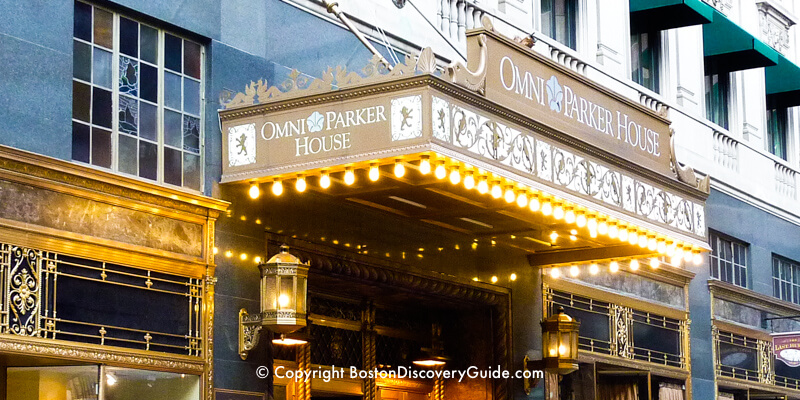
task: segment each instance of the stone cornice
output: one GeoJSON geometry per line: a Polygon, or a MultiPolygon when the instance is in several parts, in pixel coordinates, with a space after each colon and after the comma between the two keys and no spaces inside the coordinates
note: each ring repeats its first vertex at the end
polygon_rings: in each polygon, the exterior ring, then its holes
{"type": "Polygon", "coordinates": [[[732,284],[717,280],[709,280],[708,285],[709,289],[715,298],[721,299],[733,302],[774,314],[783,316],[800,314],[800,305],[795,304],[743,288],[737,286],[732,284]]]}

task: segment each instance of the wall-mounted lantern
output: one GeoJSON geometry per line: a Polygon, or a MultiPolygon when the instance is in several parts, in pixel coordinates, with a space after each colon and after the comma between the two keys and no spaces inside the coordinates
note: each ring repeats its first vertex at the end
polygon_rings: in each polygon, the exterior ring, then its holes
{"type": "Polygon", "coordinates": [[[257,345],[261,329],[266,328],[271,331],[280,334],[280,338],[273,341],[278,344],[303,344],[303,340],[294,340],[286,338],[286,334],[294,332],[306,326],[307,282],[309,264],[290,254],[288,246],[283,245],[279,254],[272,257],[267,263],[258,265],[261,272],[260,301],[261,313],[249,315],[245,309],[241,309],[239,313],[239,352],[242,359],[246,359],[248,352],[257,345]]]}
{"type": "Polygon", "coordinates": [[[543,353],[544,369],[550,372],[565,375],[578,370],[578,338],[580,323],[564,313],[564,308],[559,306],[558,313],[551,316],[541,322],[543,339],[543,353]]]}

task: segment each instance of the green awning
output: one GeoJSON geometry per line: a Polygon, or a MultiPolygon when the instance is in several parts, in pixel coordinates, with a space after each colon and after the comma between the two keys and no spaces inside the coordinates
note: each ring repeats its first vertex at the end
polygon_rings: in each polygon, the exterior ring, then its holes
{"type": "Polygon", "coordinates": [[[765,68],[765,79],[767,99],[767,105],[770,109],[774,108],[791,107],[800,105],[800,67],[780,54],[777,65],[765,68]]]}
{"type": "Polygon", "coordinates": [[[696,25],[712,23],[714,9],[700,0],[630,0],[631,24],[631,33],[651,32],[696,25]]]}
{"type": "Polygon", "coordinates": [[[706,74],[736,71],[777,65],[779,53],[749,33],[718,11],[714,10],[713,23],[703,25],[703,39],[706,74]]]}

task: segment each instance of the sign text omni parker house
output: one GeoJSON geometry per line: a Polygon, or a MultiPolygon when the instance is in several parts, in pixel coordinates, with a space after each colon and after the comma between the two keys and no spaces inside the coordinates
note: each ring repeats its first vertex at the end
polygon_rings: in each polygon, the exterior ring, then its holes
{"type": "Polygon", "coordinates": [[[543,106],[549,106],[552,111],[561,113],[568,118],[575,120],[599,132],[615,138],[631,146],[654,156],[660,156],[659,139],[659,133],[638,123],[627,115],[619,111],[613,112],[578,95],[568,86],[559,84],[558,79],[554,76],[547,80],[528,71],[521,72],[510,57],[506,56],[500,60],[500,78],[503,89],[511,91],[543,106]]]}

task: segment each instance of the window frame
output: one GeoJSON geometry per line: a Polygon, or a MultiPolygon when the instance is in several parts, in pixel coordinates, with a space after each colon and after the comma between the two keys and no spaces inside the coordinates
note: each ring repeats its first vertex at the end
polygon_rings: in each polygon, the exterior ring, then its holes
{"type": "Polygon", "coordinates": [[[731,73],[723,72],[724,73],[705,74],[704,80],[705,118],[709,121],[718,125],[727,130],[728,130],[731,123],[731,106],[732,82],[731,73]],[[717,77],[717,84],[712,83],[715,77],[717,77]],[[720,90],[714,91],[717,86],[720,90]]]}
{"type": "MultiPolygon", "coordinates": [[[[74,5],[79,3],[92,8],[92,40],[88,41],[77,36],[73,26],[73,47],[78,42],[89,46],[92,53],[89,64],[90,78],[94,82],[94,49],[98,47],[111,52],[111,87],[107,88],[78,78],[72,72],[72,81],[111,91],[111,128],[101,128],[110,131],[111,137],[110,152],[110,166],[99,165],[92,163],[91,135],[89,145],[89,162],[74,158],[74,150],[70,161],[83,165],[112,172],[141,181],[195,193],[203,193],[205,189],[205,121],[206,111],[204,106],[206,95],[206,45],[201,41],[181,33],[179,29],[171,29],[148,19],[143,19],[134,13],[128,13],[88,2],[75,0],[74,5]],[[120,169],[120,135],[135,138],[138,150],[140,140],[156,145],[156,179],[140,176],[139,154],[137,151],[137,174],[131,174],[120,169]],[[143,101],[156,107],[155,140],[141,137],[141,118],[137,122],[137,133],[134,137],[120,129],[120,96],[134,97],[139,105],[137,111],[140,115],[143,101]],[[123,18],[137,23],[137,46],[141,47],[141,37],[142,27],[154,29],[157,33],[157,51],[155,64],[141,58],[141,51],[134,57],[122,52],[120,38],[121,22],[123,18]],[[175,108],[166,105],[165,82],[167,73],[175,74],[180,77],[181,108],[177,111],[181,117],[181,147],[166,144],[165,116],[167,111],[175,112],[175,108]],[[139,67],[136,96],[131,96],[120,91],[120,57],[134,59],[139,67]],[[110,49],[94,43],[96,9],[112,14],[112,41],[110,49]],[[155,103],[141,97],[141,66],[142,62],[155,67],[157,76],[157,93],[155,103]],[[174,71],[167,68],[165,60],[165,43],[167,34],[181,39],[181,71],[174,71]],[[166,173],[165,156],[167,148],[180,151],[181,162],[181,185],[170,183],[165,180],[166,173]],[[198,119],[198,153],[186,149],[183,129],[184,115],[198,119]],[[199,46],[199,79],[187,74],[185,70],[185,42],[190,42],[199,46]],[[198,115],[185,110],[184,79],[192,80],[199,85],[198,115]],[[199,187],[186,186],[186,175],[185,153],[198,157],[197,173],[199,180],[199,187]]],[[[94,123],[76,119],[73,110],[72,123],[96,127],[94,123]]],[[[93,108],[90,101],[90,121],[93,108]]]]}
{"type": "Polygon", "coordinates": [[[777,157],[788,162],[788,127],[789,115],[788,108],[784,107],[766,109],[766,129],[765,142],[767,151],[777,157]]]}
{"type": "Polygon", "coordinates": [[[749,244],[745,242],[719,232],[713,230],[709,230],[709,244],[712,249],[709,253],[709,273],[712,278],[744,288],[749,288],[749,244]],[[730,264],[730,279],[726,279],[723,275],[723,263],[730,264]],[[719,251],[723,244],[730,255],[730,259],[723,258],[719,251]],[[741,250],[740,258],[743,260],[744,264],[735,263],[737,250],[741,250]]]}
{"type": "Polygon", "coordinates": [[[781,300],[787,301],[796,304],[800,304],[800,262],[795,261],[790,259],[773,253],[772,258],[773,284],[773,296],[781,300]],[[791,274],[788,280],[782,276],[782,272],[786,267],[791,274]],[[790,292],[788,296],[783,296],[787,290],[790,292]]]}
{"type": "Polygon", "coordinates": [[[544,35],[565,46],[577,52],[578,38],[578,23],[579,5],[577,0],[541,0],[539,1],[540,21],[541,31],[544,35]],[[564,5],[565,29],[565,38],[559,37],[557,26],[558,15],[555,14],[556,2],[563,1],[564,5]],[[545,16],[544,7],[545,3],[550,4],[549,21],[548,20],[549,31],[545,31],[545,16]]]}
{"type": "Polygon", "coordinates": [[[661,93],[662,64],[661,64],[663,51],[662,40],[662,31],[646,31],[636,33],[630,32],[630,39],[631,71],[631,80],[643,87],[655,93],[661,93]],[[643,69],[641,44],[643,43],[642,38],[647,35],[647,48],[651,50],[648,58],[650,68],[653,72],[654,77],[651,78],[652,85],[648,85],[643,78],[645,67],[643,69]],[[634,42],[635,37],[639,47],[639,51],[633,52],[634,42]]]}

